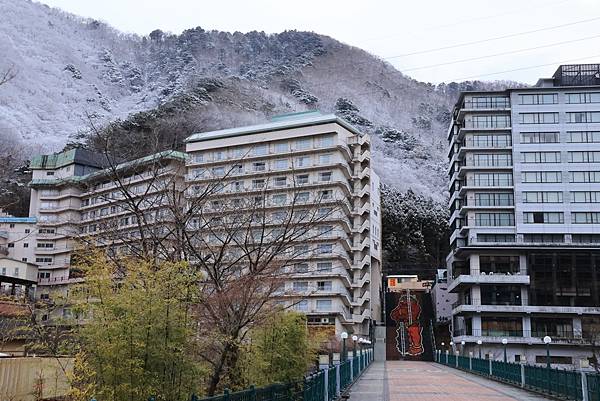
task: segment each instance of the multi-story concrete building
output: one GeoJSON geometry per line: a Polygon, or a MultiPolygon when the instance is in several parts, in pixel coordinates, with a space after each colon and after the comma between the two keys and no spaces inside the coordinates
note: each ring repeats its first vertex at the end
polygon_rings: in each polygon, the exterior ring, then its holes
{"type": "Polygon", "coordinates": [[[331,212],[315,229],[322,229],[322,235],[305,242],[300,241],[296,246],[305,248],[288,271],[289,277],[282,289],[279,302],[306,313],[310,324],[331,325],[338,332],[346,331],[364,336],[370,335],[371,321],[381,321],[381,264],[379,182],[371,167],[369,139],[343,120],[331,115],[323,115],[313,112],[279,117],[266,124],[195,134],[187,139],[188,167],[187,179],[190,185],[204,185],[218,179],[224,185],[217,197],[238,199],[247,203],[256,197],[268,209],[273,211],[272,223],[277,225],[277,213],[311,204],[331,212]]]}
{"type": "Polygon", "coordinates": [[[600,333],[600,144],[600,64],[560,66],[552,78],[539,80],[536,86],[495,92],[463,92],[453,112],[453,119],[448,133],[450,167],[451,252],[448,257],[449,290],[460,296],[453,309],[454,345],[465,341],[465,351],[474,350],[476,341],[482,340],[485,352],[497,357],[503,353],[502,339],[507,339],[509,360],[546,363],[544,336],[551,337],[552,364],[586,365],[587,358],[591,356],[590,345],[600,333]]]}

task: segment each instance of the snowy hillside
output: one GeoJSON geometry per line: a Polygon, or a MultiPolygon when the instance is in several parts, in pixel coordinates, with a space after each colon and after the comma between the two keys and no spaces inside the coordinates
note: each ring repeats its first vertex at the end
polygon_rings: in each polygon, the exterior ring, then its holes
{"type": "MultiPolygon", "coordinates": [[[[338,113],[363,130],[374,135],[376,167],[385,182],[403,191],[409,189],[443,200],[445,188],[445,133],[452,105],[459,89],[470,87],[483,87],[491,84],[477,83],[450,84],[438,87],[415,81],[368,53],[314,33],[290,31],[274,35],[252,32],[246,34],[211,31],[195,28],[176,36],[156,31],[144,37],[125,35],[98,21],[84,19],[26,0],[0,0],[0,72],[13,67],[17,72],[17,77],[0,88],[0,141],[21,141],[26,147],[48,151],[61,149],[71,136],[86,132],[91,122],[100,126],[116,119],[124,120],[129,131],[139,131],[139,115],[132,121],[128,116],[145,110],[169,110],[169,116],[183,113],[195,123],[179,130],[171,142],[175,146],[192,130],[223,128],[260,121],[279,113],[312,109],[338,113]]],[[[155,120],[164,114],[149,113],[155,120]]]]}

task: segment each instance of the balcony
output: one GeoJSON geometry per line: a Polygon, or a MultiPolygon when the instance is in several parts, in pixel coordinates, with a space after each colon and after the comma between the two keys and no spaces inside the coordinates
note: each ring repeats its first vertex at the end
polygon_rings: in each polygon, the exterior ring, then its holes
{"type": "Polygon", "coordinates": [[[543,345],[543,338],[547,335],[552,338],[552,344],[559,345],[585,345],[591,343],[590,339],[582,336],[581,333],[577,333],[573,331],[549,332],[543,331],[521,330],[508,329],[504,330],[500,329],[473,329],[469,330],[461,329],[453,332],[453,340],[455,343],[460,341],[471,342],[475,342],[480,339],[487,343],[501,343],[503,339],[507,339],[509,344],[543,345]]]}
{"type": "Polygon", "coordinates": [[[507,97],[479,97],[475,99],[465,100],[462,106],[463,109],[472,110],[491,110],[504,109],[502,110],[510,109],[510,99],[507,97]]]}
{"type": "Polygon", "coordinates": [[[525,274],[520,274],[520,271],[513,274],[505,273],[490,273],[488,274],[484,273],[476,274],[460,275],[451,282],[448,287],[448,292],[454,292],[473,285],[486,285],[501,284],[524,285],[530,285],[530,276],[525,274]]]}

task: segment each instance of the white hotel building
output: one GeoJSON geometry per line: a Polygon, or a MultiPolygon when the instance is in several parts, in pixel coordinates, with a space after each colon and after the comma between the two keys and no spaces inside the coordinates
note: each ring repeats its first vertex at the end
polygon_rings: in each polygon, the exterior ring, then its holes
{"type": "Polygon", "coordinates": [[[536,86],[493,92],[463,92],[453,112],[453,119],[448,133],[451,225],[451,251],[447,259],[449,274],[449,291],[458,294],[459,299],[452,309],[453,339],[456,351],[478,353],[477,340],[483,341],[482,350],[492,358],[501,358],[503,351],[502,339],[507,339],[509,360],[519,362],[546,363],[546,352],[541,338],[551,336],[552,364],[587,366],[587,358],[591,356],[590,344],[600,333],[600,65],[561,65],[552,78],[539,80],[536,86]]]}
{"type": "MultiPolygon", "coordinates": [[[[297,245],[308,249],[290,270],[279,302],[306,313],[310,324],[325,326],[367,337],[374,322],[381,322],[381,263],[379,181],[371,167],[370,140],[345,121],[334,116],[312,112],[279,117],[266,124],[195,134],[187,139],[186,152],[165,152],[115,166],[122,180],[133,195],[151,200],[143,213],[144,223],[158,231],[164,224],[160,195],[164,189],[155,185],[155,173],[182,184],[180,188],[191,187],[215,180],[224,181],[221,196],[252,199],[258,195],[268,197],[265,205],[275,213],[289,206],[292,192],[306,204],[332,201],[343,205],[322,223],[327,228],[317,241],[297,245]],[[233,169],[236,173],[223,178],[223,172],[233,169]],[[210,171],[206,176],[197,171],[210,171]]],[[[10,234],[10,218],[0,228],[0,255],[19,261],[30,254],[25,261],[38,266],[37,298],[50,300],[57,294],[65,294],[69,285],[81,281],[80,274],[72,268],[72,257],[76,239],[82,236],[114,251],[127,251],[123,233],[130,233],[131,240],[135,241],[138,220],[124,205],[123,197],[114,181],[114,168],[106,169],[100,156],[79,148],[61,153],[36,157],[31,164],[33,173],[28,236],[10,234]]],[[[13,230],[25,231],[21,225],[13,230]]]]}

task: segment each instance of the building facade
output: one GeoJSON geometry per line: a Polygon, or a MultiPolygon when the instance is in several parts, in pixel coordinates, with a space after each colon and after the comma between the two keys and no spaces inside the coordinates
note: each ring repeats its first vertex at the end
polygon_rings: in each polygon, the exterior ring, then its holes
{"type": "Polygon", "coordinates": [[[372,169],[369,137],[362,134],[343,120],[331,115],[324,116],[314,112],[282,116],[267,124],[194,134],[187,139],[186,152],[189,156],[186,179],[190,187],[206,185],[218,180],[223,186],[212,198],[225,199],[243,204],[255,201],[273,213],[267,218],[277,228],[279,216],[293,209],[297,212],[303,210],[305,205],[317,206],[317,213],[324,211],[324,217],[314,229],[322,234],[305,241],[299,241],[295,248],[304,249],[287,269],[285,283],[280,292],[278,303],[307,314],[309,325],[331,326],[338,333],[345,331],[366,337],[371,334],[372,322],[381,322],[381,264],[379,179],[372,169]]]}
{"type": "Polygon", "coordinates": [[[453,341],[461,352],[474,351],[478,340],[482,341],[484,352],[494,359],[503,353],[502,339],[507,339],[509,360],[544,364],[546,360],[543,336],[551,337],[552,363],[558,365],[588,366],[592,346],[600,333],[600,296],[598,280],[600,273],[600,111],[600,65],[562,65],[552,78],[540,80],[536,86],[495,92],[463,92],[453,112],[453,119],[448,133],[449,153],[451,251],[447,259],[449,275],[448,290],[459,295],[452,312],[453,341]]]}

